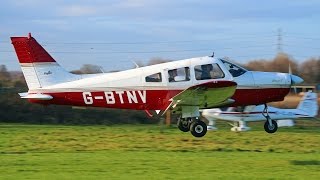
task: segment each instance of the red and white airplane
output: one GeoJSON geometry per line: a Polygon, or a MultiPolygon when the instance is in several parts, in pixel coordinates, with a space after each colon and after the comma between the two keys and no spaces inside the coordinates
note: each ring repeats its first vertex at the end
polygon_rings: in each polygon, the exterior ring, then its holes
{"type": "MultiPolygon", "coordinates": [[[[26,37],[10,37],[14,47],[25,78],[29,89],[27,93],[20,93],[21,98],[27,99],[33,103],[97,107],[144,110],[147,112],[155,110],[158,113],[170,109],[176,113],[181,113],[178,123],[179,129],[185,132],[190,131],[196,137],[201,137],[205,135],[207,131],[207,127],[205,123],[197,118],[200,116],[199,109],[211,108],[225,106],[241,106],[265,104],[269,102],[278,101],[282,101],[289,91],[291,86],[303,81],[300,77],[286,73],[256,72],[250,71],[226,61],[209,56],[182,60],[149,66],[119,72],[85,75],[75,75],[64,70],[54,59],[30,34],[26,37]]],[[[267,117],[266,123],[269,123],[270,127],[277,126],[276,122],[267,117]]],[[[266,105],[265,112],[268,114],[266,105]]]]}
{"type": "MultiPolygon", "coordinates": [[[[234,124],[230,131],[247,131],[251,129],[245,124],[248,122],[260,121],[264,121],[266,116],[263,112],[264,108],[264,105],[259,105],[257,106],[235,107],[229,107],[224,111],[219,108],[207,109],[202,110],[202,116],[206,118],[209,122],[208,126],[208,130],[216,130],[215,123],[216,120],[221,120],[234,122],[234,124]]],[[[280,121],[282,120],[302,118],[314,118],[318,113],[318,107],[319,109],[318,102],[317,93],[308,92],[304,94],[304,95],[296,109],[282,109],[273,107],[269,107],[268,111],[271,119],[280,121]]],[[[267,130],[270,128],[266,127],[264,128],[267,130]]],[[[275,128],[272,132],[277,130],[275,128]]]]}

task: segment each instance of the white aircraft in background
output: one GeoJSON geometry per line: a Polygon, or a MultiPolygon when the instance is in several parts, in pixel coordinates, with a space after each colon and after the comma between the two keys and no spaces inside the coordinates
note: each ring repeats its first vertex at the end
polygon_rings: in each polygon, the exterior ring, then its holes
{"type": "MultiPolygon", "coordinates": [[[[234,127],[230,129],[233,131],[246,131],[251,129],[246,124],[246,122],[261,121],[265,121],[267,114],[263,113],[264,109],[264,105],[260,105],[256,106],[234,107],[229,107],[226,111],[222,111],[222,110],[218,108],[210,109],[206,109],[202,110],[202,116],[206,118],[209,121],[208,130],[216,130],[215,123],[216,120],[221,120],[230,121],[234,122],[234,127]]],[[[302,118],[311,118],[315,117],[318,113],[318,101],[317,94],[312,92],[308,92],[304,94],[304,95],[296,109],[282,109],[269,106],[268,112],[271,119],[276,120],[282,120],[302,118]]],[[[267,132],[269,130],[268,123],[265,123],[264,127],[267,132]]],[[[277,128],[277,126],[274,127],[277,128]]]]}

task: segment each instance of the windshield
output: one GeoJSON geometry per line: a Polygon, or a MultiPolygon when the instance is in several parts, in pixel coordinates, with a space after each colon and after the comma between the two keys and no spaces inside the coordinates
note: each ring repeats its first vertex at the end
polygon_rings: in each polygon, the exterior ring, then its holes
{"type": "Polygon", "coordinates": [[[243,74],[247,72],[247,70],[239,66],[229,62],[221,59],[221,60],[224,64],[225,66],[231,74],[233,77],[237,77],[242,75],[243,74]]]}

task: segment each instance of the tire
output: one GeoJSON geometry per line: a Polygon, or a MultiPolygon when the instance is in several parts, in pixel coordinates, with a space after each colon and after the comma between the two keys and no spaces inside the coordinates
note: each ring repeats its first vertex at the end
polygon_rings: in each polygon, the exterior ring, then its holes
{"type": "Polygon", "coordinates": [[[192,135],[195,137],[202,137],[206,134],[207,130],[207,126],[206,123],[205,123],[202,121],[199,120],[194,122],[190,125],[190,130],[192,135]]]}
{"type": "Polygon", "coordinates": [[[183,132],[188,132],[190,130],[189,125],[189,121],[187,119],[179,118],[177,122],[177,123],[179,130],[181,130],[183,132]]]}
{"type": "Polygon", "coordinates": [[[272,122],[272,126],[270,126],[268,121],[265,122],[264,127],[265,131],[268,133],[275,133],[277,131],[278,127],[277,122],[275,120],[271,120],[272,122]]]}

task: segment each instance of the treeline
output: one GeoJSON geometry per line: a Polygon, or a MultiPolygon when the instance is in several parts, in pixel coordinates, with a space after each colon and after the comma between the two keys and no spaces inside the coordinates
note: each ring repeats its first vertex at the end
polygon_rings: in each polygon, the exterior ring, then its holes
{"type": "Polygon", "coordinates": [[[68,106],[61,106],[53,105],[45,106],[37,104],[33,104],[24,99],[20,99],[18,93],[27,91],[26,89],[16,88],[8,88],[0,90],[0,122],[15,123],[49,124],[107,124],[138,123],[153,123],[157,121],[147,117],[143,111],[123,110],[118,110],[99,108],[91,108],[85,109],[75,108],[68,106]]]}
{"type": "MultiPolygon", "coordinates": [[[[25,81],[21,72],[17,71],[17,72],[8,71],[5,65],[0,65],[0,122],[28,123],[41,124],[107,124],[130,123],[156,123],[160,120],[155,118],[150,119],[143,111],[124,110],[97,108],[81,109],[77,109],[67,106],[56,106],[54,105],[46,106],[30,103],[26,100],[20,98],[18,93],[27,91],[27,86],[25,81]]],[[[266,71],[289,72],[289,63],[293,72],[291,73],[304,77],[305,83],[320,84],[320,58],[311,58],[299,64],[292,58],[285,54],[281,53],[271,60],[265,60],[263,59],[251,61],[242,65],[251,70],[266,71]]],[[[79,74],[88,73],[101,73],[103,70],[99,66],[87,64],[78,69],[71,72],[79,74]]],[[[154,58],[146,65],[162,63],[170,60],[158,58],[154,58]]],[[[139,66],[144,66],[140,62],[139,66]]]]}
{"type": "Polygon", "coordinates": [[[261,59],[249,61],[248,63],[244,65],[247,69],[259,71],[280,72],[288,73],[289,69],[289,64],[291,67],[292,73],[296,75],[301,76],[304,80],[304,84],[319,84],[320,82],[320,57],[314,58],[310,58],[304,61],[300,64],[294,59],[288,55],[284,53],[279,53],[274,59],[270,60],[261,59]]]}

